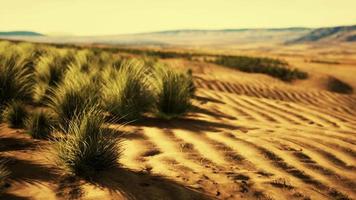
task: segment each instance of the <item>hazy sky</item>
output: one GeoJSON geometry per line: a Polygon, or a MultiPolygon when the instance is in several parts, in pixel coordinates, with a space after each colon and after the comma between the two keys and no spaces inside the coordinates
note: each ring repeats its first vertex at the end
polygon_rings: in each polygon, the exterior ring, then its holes
{"type": "Polygon", "coordinates": [[[98,35],[143,32],[178,29],[213,29],[236,28],[285,27],[297,26],[318,27],[327,26],[356,24],[356,0],[0,0],[0,31],[17,30],[28,30],[46,33],[68,33],[78,35],[98,35]]]}

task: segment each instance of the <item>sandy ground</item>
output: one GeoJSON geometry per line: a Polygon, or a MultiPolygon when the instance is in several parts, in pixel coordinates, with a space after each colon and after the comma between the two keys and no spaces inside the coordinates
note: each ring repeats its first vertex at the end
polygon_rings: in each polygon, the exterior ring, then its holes
{"type": "Polygon", "coordinates": [[[10,185],[1,199],[193,199],[352,199],[356,199],[356,96],[336,94],[326,91],[322,83],[323,78],[331,73],[356,87],[354,78],[356,67],[352,58],[346,63],[334,65],[332,72],[329,64],[305,62],[305,57],[284,56],[292,64],[312,73],[309,80],[288,84],[264,75],[244,73],[210,64],[171,59],[170,63],[192,67],[196,79],[197,96],[194,100],[194,110],[184,118],[168,121],[162,121],[149,117],[139,122],[128,125],[124,129],[129,131],[123,146],[125,150],[120,161],[122,168],[109,171],[99,175],[89,182],[66,176],[51,160],[46,150],[49,142],[30,139],[20,130],[8,129],[4,123],[0,128],[0,155],[9,159],[8,165],[12,173],[10,185]]]}

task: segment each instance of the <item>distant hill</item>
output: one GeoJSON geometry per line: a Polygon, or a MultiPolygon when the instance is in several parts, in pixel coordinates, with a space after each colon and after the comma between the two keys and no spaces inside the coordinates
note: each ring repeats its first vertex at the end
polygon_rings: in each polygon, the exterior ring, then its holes
{"type": "Polygon", "coordinates": [[[35,32],[27,31],[11,31],[9,32],[0,32],[0,36],[43,36],[43,34],[35,32]]]}
{"type": "Polygon", "coordinates": [[[294,43],[315,42],[330,42],[334,41],[341,42],[349,42],[356,41],[356,25],[352,26],[343,26],[324,28],[320,28],[316,29],[305,35],[299,38],[289,41],[290,43],[294,43]]]}
{"type": "Polygon", "coordinates": [[[187,29],[153,32],[143,33],[96,36],[82,36],[60,35],[45,35],[36,32],[26,31],[0,32],[0,38],[16,40],[22,40],[35,42],[56,43],[74,43],[118,45],[137,46],[182,47],[210,47],[219,48],[223,47],[230,48],[249,48],[262,47],[267,49],[276,45],[280,45],[319,42],[321,43],[326,42],[352,42],[356,41],[356,25],[354,26],[343,26],[323,28],[316,29],[299,27],[283,28],[240,29],[203,30],[187,29]]]}

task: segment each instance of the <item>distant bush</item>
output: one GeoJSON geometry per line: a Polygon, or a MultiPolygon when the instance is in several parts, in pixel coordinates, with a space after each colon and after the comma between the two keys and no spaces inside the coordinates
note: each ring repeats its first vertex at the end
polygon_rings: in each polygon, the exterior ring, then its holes
{"type": "Polygon", "coordinates": [[[58,119],[59,124],[64,125],[68,123],[74,117],[82,113],[85,108],[99,104],[99,92],[98,85],[93,79],[93,78],[86,73],[82,72],[80,68],[76,65],[72,65],[68,70],[63,80],[51,93],[52,93],[50,97],[48,97],[49,101],[48,105],[56,115],[58,119]]]}
{"type": "Polygon", "coordinates": [[[0,55],[0,107],[9,102],[13,100],[25,100],[30,99],[32,90],[33,83],[32,76],[30,69],[28,66],[29,64],[28,60],[24,58],[17,54],[10,55],[0,55]]]}
{"type": "Polygon", "coordinates": [[[51,115],[44,111],[36,111],[25,121],[25,126],[30,136],[37,139],[46,139],[50,137],[52,129],[55,126],[53,117],[51,115]]]}
{"type": "Polygon", "coordinates": [[[170,119],[181,115],[188,111],[191,107],[191,100],[194,90],[192,84],[192,76],[186,73],[183,73],[172,69],[167,66],[160,65],[156,67],[153,76],[154,76],[153,81],[154,90],[155,98],[155,103],[154,105],[156,114],[160,117],[167,119],[170,119]]]}
{"type": "Polygon", "coordinates": [[[103,81],[102,88],[102,99],[103,105],[110,113],[116,117],[125,119],[129,120],[133,120],[139,118],[142,114],[148,110],[152,103],[152,97],[151,93],[149,89],[148,76],[148,70],[145,66],[143,62],[139,62],[138,60],[129,60],[122,62],[119,68],[111,67],[105,70],[102,76],[103,81]]]}
{"type": "Polygon", "coordinates": [[[328,90],[334,92],[344,94],[352,94],[353,92],[353,88],[351,86],[344,82],[334,77],[329,77],[328,80],[327,84],[328,90]]]}
{"type": "Polygon", "coordinates": [[[2,120],[7,123],[8,123],[10,127],[15,128],[22,128],[24,125],[24,123],[28,116],[28,113],[23,102],[17,101],[13,101],[6,106],[2,113],[2,120]]]}
{"type": "Polygon", "coordinates": [[[240,70],[244,72],[253,73],[260,73],[269,75],[280,79],[284,81],[291,81],[297,79],[306,79],[309,75],[305,72],[300,71],[297,69],[290,69],[287,63],[277,59],[265,58],[252,57],[244,56],[219,56],[214,62],[217,64],[222,65],[240,70]]]}
{"type": "Polygon", "coordinates": [[[120,141],[121,141],[120,137],[114,134],[114,130],[104,127],[105,120],[102,111],[96,107],[92,107],[85,110],[75,117],[69,122],[68,127],[63,128],[62,131],[65,134],[54,142],[54,150],[58,163],[62,166],[70,173],[86,178],[89,178],[96,173],[116,166],[118,158],[120,157],[121,150],[120,141]]]}

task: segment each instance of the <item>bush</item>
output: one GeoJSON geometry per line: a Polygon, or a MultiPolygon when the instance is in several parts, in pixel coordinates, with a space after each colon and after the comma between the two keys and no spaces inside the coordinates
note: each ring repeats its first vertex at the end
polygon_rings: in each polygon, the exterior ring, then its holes
{"type": "Polygon", "coordinates": [[[31,91],[33,84],[30,68],[26,66],[30,63],[27,60],[16,54],[8,55],[9,56],[0,55],[0,107],[9,102],[13,100],[28,100],[31,96],[31,91]]]}
{"type": "Polygon", "coordinates": [[[117,166],[117,161],[121,153],[120,148],[120,137],[114,136],[115,131],[104,127],[104,117],[102,112],[96,106],[91,108],[88,108],[69,122],[68,126],[61,130],[65,134],[54,143],[54,148],[59,164],[70,173],[87,178],[93,175],[97,172],[117,166]]]}
{"type": "Polygon", "coordinates": [[[24,125],[24,123],[28,116],[28,113],[23,102],[17,101],[13,101],[6,106],[2,114],[2,120],[7,123],[8,123],[10,127],[15,128],[22,128],[24,125]]]}
{"type": "Polygon", "coordinates": [[[81,71],[79,67],[75,66],[71,66],[68,70],[64,79],[60,85],[52,91],[52,94],[48,97],[49,101],[48,105],[53,111],[58,119],[59,124],[63,126],[73,119],[72,118],[82,113],[85,108],[92,106],[97,105],[99,96],[98,88],[97,84],[93,81],[91,76],[81,71]]]}
{"type": "Polygon", "coordinates": [[[297,69],[291,69],[288,67],[288,63],[277,59],[265,58],[252,57],[244,56],[220,56],[214,61],[215,63],[243,71],[243,72],[254,73],[260,73],[269,75],[280,79],[284,81],[291,81],[297,79],[306,79],[308,76],[308,74],[297,69]]]}
{"type": "Polygon", "coordinates": [[[50,137],[52,129],[54,126],[54,121],[52,116],[46,112],[44,111],[35,111],[32,115],[32,116],[27,119],[25,123],[26,129],[28,130],[29,136],[30,134],[33,138],[40,139],[45,139],[50,137]]]}
{"type": "Polygon", "coordinates": [[[153,81],[155,97],[155,111],[158,116],[167,119],[173,118],[181,115],[188,111],[191,107],[191,100],[194,89],[192,87],[192,77],[188,74],[176,71],[166,66],[161,65],[157,66],[154,72],[154,77],[153,81]]]}
{"type": "Polygon", "coordinates": [[[148,80],[148,72],[143,63],[136,60],[130,60],[122,62],[121,66],[117,69],[113,67],[107,69],[103,72],[102,97],[103,105],[110,113],[116,117],[131,120],[139,118],[144,112],[148,110],[152,102],[151,94],[149,89],[148,80]]]}

